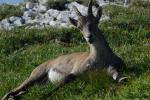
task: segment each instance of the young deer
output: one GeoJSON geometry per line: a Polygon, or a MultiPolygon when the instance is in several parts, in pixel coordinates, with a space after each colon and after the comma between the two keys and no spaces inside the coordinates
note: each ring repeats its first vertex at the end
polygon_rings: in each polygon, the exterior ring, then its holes
{"type": "Polygon", "coordinates": [[[82,31],[83,35],[87,42],[90,48],[90,52],[89,53],[85,52],[79,53],[75,53],[58,57],[58,58],[51,60],[48,61],[40,65],[36,68],[35,68],[31,74],[21,85],[16,88],[12,90],[3,97],[3,100],[12,97],[18,96],[30,86],[34,84],[35,83],[39,83],[44,80],[48,80],[49,79],[53,84],[58,85],[58,87],[62,86],[66,83],[70,82],[72,80],[78,75],[90,69],[100,69],[104,68],[112,77],[115,80],[119,82],[125,79],[127,77],[121,77],[117,70],[121,69],[124,65],[125,66],[123,61],[117,56],[115,55],[109,46],[104,37],[102,33],[99,29],[98,27],[99,19],[101,18],[102,12],[102,8],[100,7],[98,8],[96,17],[93,15],[92,8],[92,4],[93,0],[91,0],[89,3],[87,16],[84,16],[79,12],[77,8],[75,8],[76,12],[78,16],[78,21],[74,19],[70,18],[70,22],[75,26],[79,28],[82,31]]]}

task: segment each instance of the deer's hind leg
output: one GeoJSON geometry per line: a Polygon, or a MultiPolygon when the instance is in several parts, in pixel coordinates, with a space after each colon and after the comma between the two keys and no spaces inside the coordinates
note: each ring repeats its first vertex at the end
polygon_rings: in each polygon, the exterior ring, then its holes
{"type": "Polygon", "coordinates": [[[22,92],[26,91],[28,88],[36,83],[41,83],[42,80],[47,78],[47,74],[48,74],[46,70],[45,66],[38,66],[38,67],[34,69],[29,77],[21,84],[16,88],[12,90],[3,97],[2,100],[9,99],[7,98],[18,96],[22,93],[20,92],[22,92]]]}
{"type": "Polygon", "coordinates": [[[119,72],[115,67],[111,66],[110,65],[107,69],[107,73],[112,76],[112,77],[115,81],[120,82],[127,79],[129,77],[124,77],[120,74],[122,73],[119,73],[119,72]]]}

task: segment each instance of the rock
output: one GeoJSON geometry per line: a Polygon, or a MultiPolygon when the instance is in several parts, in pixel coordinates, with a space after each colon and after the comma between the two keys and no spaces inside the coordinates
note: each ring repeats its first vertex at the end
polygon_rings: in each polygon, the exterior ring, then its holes
{"type": "Polygon", "coordinates": [[[97,0],[98,5],[101,6],[105,6],[109,4],[109,0],[97,0]]]}
{"type": "Polygon", "coordinates": [[[47,7],[43,5],[40,4],[39,7],[38,11],[41,13],[45,13],[47,11],[47,7]]]}
{"type": "MultiPolygon", "coordinates": [[[[78,10],[83,14],[81,15],[87,15],[87,7],[76,2],[73,2],[65,5],[68,10],[62,11],[57,10],[55,9],[51,9],[47,10],[47,7],[45,2],[47,2],[47,0],[39,0],[40,4],[38,3],[34,3],[28,2],[26,5],[26,9],[28,10],[24,11],[24,12],[23,16],[19,17],[13,16],[7,19],[2,20],[0,23],[0,28],[9,29],[10,29],[16,26],[28,25],[27,28],[42,28],[51,26],[60,28],[63,27],[69,27],[71,26],[69,22],[69,17],[71,17],[77,20],[78,18],[75,11],[74,10],[74,6],[76,6],[78,10]]],[[[109,20],[109,17],[104,15],[103,15],[101,19],[102,20],[109,20]]],[[[94,15],[96,15],[97,10],[94,6],[93,9],[94,15]]],[[[99,0],[97,1],[101,1],[103,0],[99,0]]]]}
{"type": "Polygon", "coordinates": [[[69,23],[60,23],[60,27],[65,27],[65,28],[69,27],[69,23]]]}
{"type": "Polygon", "coordinates": [[[30,10],[24,12],[23,16],[26,17],[35,17],[37,14],[38,13],[34,11],[30,9],[30,10]]]}
{"type": "Polygon", "coordinates": [[[40,25],[50,25],[50,22],[53,21],[53,17],[50,17],[43,19],[40,21],[40,25]]]}
{"type": "Polygon", "coordinates": [[[30,2],[27,2],[26,5],[26,9],[32,9],[34,7],[34,3],[30,2]]]}
{"type": "Polygon", "coordinates": [[[49,25],[55,27],[60,27],[60,23],[62,22],[58,21],[51,21],[50,20],[49,25]]]}
{"type": "Polygon", "coordinates": [[[78,16],[77,16],[75,11],[72,11],[69,16],[70,17],[77,20],[78,18],[78,16]]]}
{"type": "Polygon", "coordinates": [[[68,7],[69,11],[72,11],[70,12],[74,11],[74,6],[77,7],[78,10],[84,15],[88,14],[87,13],[87,7],[76,2],[73,2],[65,5],[67,9],[68,7]]]}
{"type": "Polygon", "coordinates": [[[27,21],[26,19],[26,24],[35,25],[40,23],[38,19],[28,19],[27,21]]]}
{"type": "Polygon", "coordinates": [[[20,17],[13,16],[9,18],[10,23],[12,23],[18,19],[20,17]]]}
{"type": "MultiPolygon", "coordinates": [[[[71,13],[71,17],[77,17],[76,14],[74,10],[74,6],[78,8],[77,9],[81,12],[81,14],[85,16],[86,14],[87,16],[87,9],[89,8],[76,2],[73,2],[65,5],[66,7],[66,9],[67,7],[72,14],[71,13]]],[[[94,15],[97,10],[93,5],[93,11],[94,15]]]]}
{"type": "Polygon", "coordinates": [[[46,13],[50,16],[54,17],[55,18],[59,15],[60,11],[53,9],[49,9],[46,13]]]}
{"type": "Polygon", "coordinates": [[[25,23],[25,19],[21,18],[23,17],[17,17],[13,16],[9,18],[9,23],[14,24],[18,25],[20,23],[23,24],[25,23]],[[18,24],[17,24],[17,23],[18,23],[18,24]]]}
{"type": "Polygon", "coordinates": [[[34,11],[38,11],[39,7],[39,4],[38,3],[34,3],[34,5],[32,9],[34,11]]]}
{"type": "Polygon", "coordinates": [[[33,6],[32,10],[37,12],[40,13],[45,13],[47,10],[47,6],[41,4],[35,3],[34,4],[34,8],[33,6]]]}
{"type": "Polygon", "coordinates": [[[42,14],[44,15],[40,17],[44,19],[45,18],[53,17],[51,16],[47,13],[44,13],[46,14],[42,14]]]}
{"type": "Polygon", "coordinates": [[[57,21],[58,20],[62,22],[68,22],[69,21],[69,17],[70,13],[69,11],[61,11],[57,17],[57,21]]]}
{"type": "Polygon", "coordinates": [[[47,5],[48,1],[49,0],[38,0],[39,3],[43,5],[47,5]]]}
{"type": "Polygon", "coordinates": [[[10,30],[12,28],[11,24],[10,24],[8,19],[3,19],[1,22],[1,28],[10,30]]]}
{"type": "Polygon", "coordinates": [[[23,26],[21,25],[25,24],[25,20],[24,19],[20,17],[20,18],[17,19],[12,23],[16,26],[23,26]]]}

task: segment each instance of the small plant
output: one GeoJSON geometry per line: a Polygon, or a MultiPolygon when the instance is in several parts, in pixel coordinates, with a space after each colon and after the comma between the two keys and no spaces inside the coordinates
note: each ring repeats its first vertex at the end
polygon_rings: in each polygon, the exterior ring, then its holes
{"type": "Polygon", "coordinates": [[[132,6],[141,7],[149,7],[150,9],[150,1],[148,0],[132,0],[131,4],[132,2],[132,6]]]}
{"type": "Polygon", "coordinates": [[[61,10],[65,10],[66,9],[65,6],[66,3],[70,3],[69,2],[68,0],[48,0],[48,3],[47,4],[49,8],[51,8],[61,10]]]}
{"type": "Polygon", "coordinates": [[[20,6],[12,5],[4,4],[0,6],[0,20],[1,20],[8,17],[15,16],[21,16],[23,12],[24,11],[22,11],[20,6]]]}

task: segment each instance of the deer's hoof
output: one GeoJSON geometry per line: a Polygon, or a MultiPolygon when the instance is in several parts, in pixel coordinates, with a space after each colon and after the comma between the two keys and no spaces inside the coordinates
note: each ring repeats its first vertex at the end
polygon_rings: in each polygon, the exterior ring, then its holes
{"type": "Polygon", "coordinates": [[[9,100],[16,100],[12,97],[11,97],[9,98],[7,99],[9,100]]]}
{"type": "Polygon", "coordinates": [[[6,94],[2,99],[3,100],[14,100],[14,97],[10,95],[12,93],[10,92],[6,94]]]}

